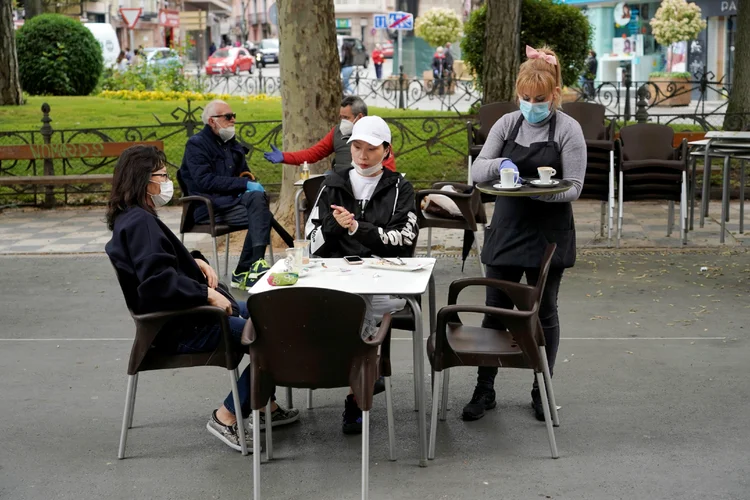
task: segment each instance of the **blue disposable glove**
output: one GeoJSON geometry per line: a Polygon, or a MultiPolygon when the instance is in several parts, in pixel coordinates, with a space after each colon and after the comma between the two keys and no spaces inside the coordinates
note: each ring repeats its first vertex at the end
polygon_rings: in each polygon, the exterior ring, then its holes
{"type": "MultiPolygon", "coordinates": [[[[500,176],[500,171],[505,168],[510,168],[516,172],[517,173],[519,173],[519,170],[517,166],[510,160],[509,159],[505,159],[499,165],[497,173],[498,177],[500,176]]],[[[518,182],[522,181],[520,174],[518,176],[518,182]]]]}
{"type": "Polygon", "coordinates": [[[253,182],[249,181],[248,183],[247,181],[247,192],[263,192],[265,191],[262,185],[258,182],[253,182]]]}
{"type": "Polygon", "coordinates": [[[272,151],[264,153],[264,158],[269,161],[275,164],[282,163],[284,160],[284,154],[274,146],[271,144],[272,151]]]}

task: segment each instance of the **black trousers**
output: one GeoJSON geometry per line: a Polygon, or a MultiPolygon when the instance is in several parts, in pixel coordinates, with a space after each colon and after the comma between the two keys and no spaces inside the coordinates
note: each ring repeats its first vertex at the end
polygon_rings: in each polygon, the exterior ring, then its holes
{"type": "MultiPolygon", "coordinates": [[[[559,344],[560,335],[557,300],[564,269],[560,268],[550,268],[540,306],[540,319],[543,329],[546,342],[546,352],[551,374],[554,366],[559,344]]],[[[525,273],[527,284],[535,286],[539,277],[539,269],[510,266],[494,266],[486,265],[486,277],[496,279],[515,282],[520,282],[525,273]]],[[[513,303],[507,295],[499,290],[488,287],[486,291],[486,306],[513,309],[513,303]]],[[[497,367],[478,367],[477,388],[493,389],[495,377],[498,371],[497,367]]],[[[485,316],[482,323],[483,327],[501,330],[506,329],[501,320],[495,317],[485,316]]]]}

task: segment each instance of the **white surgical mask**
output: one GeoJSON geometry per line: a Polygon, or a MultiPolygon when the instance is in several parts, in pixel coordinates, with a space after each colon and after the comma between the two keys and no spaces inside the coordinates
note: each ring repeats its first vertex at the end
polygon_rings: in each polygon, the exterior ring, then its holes
{"type": "Polygon", "coordinates": [[[342,134],[345,137],[351,136],[353,130],[354,124],[353,122],[346,120],[342,119],[339,127],[342,134]]]}
{"type": "Polygon", "coordinates": [[[383,170],[383,165],[382,163],[385,158],[375,165],[367,168],[362,168],[354,162],[352,162],[352,166],[353,166],[357,173],[363,176],[372,176],[377,173],[383,170]]]}
{"type": "Polygon", "coordinates": [[[169,180],[159,183],[160,189],[160,194],[150,194],[152,201],[156,207],[161,207],[166,205],[171,199],[173,195],[174,191],[173,182],[170,180],[169,180]]]}
{"type": "Polygon", "coordinates": [[[235,129],[234,125],[230,125],[230,126],[223,128],[219,129],[219,135],[221,139],[225,142],[229,141],[231,139],[235,136],[235,129]]]}

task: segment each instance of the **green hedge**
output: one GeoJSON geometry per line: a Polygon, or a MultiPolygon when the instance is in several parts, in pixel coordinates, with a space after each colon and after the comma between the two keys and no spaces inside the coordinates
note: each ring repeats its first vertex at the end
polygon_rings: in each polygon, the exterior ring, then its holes
{"type": "Polygon", "coordinates": [[[23,90],[32,95],[88,95],[96,88],[103,68],[103,59],[101,46],[92,33],[79,22],[62,15],[54,14],[44,14],[27,21],[18,31],[16,37],[20,77],[23,90]]]}

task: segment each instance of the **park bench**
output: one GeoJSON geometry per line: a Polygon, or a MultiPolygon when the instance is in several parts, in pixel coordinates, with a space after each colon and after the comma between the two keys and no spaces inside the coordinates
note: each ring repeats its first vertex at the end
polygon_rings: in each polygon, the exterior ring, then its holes
{"type": "Polygon", "coordinates": [[[0,186],[47,186],[47,205],[54,205],[54,198],[53,187],[86,184],[107,184],[112,182],[113,174],[84,174],[54,175],[53,160],[68,160],[90,158],[104,158],[119,157],[126,149],[135,145],[141,145],[154,146],[160,150],[164,150],[163,141],[139,141],[133,142],[64,143],[0,146],[0,163],[11,161],[44,161],[44,175],[21,176],[8,175],[0,176],[0,186]]]}

